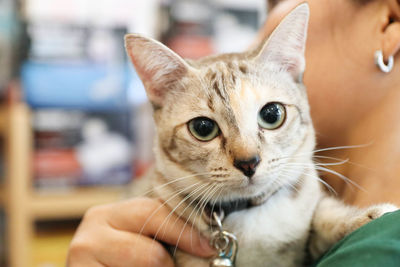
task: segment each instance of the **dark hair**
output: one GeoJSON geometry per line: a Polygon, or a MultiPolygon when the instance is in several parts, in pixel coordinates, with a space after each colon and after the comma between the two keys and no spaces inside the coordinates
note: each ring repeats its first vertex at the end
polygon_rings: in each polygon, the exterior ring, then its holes
{"type": "MultiPolygon", "coordinates": [[[[283,0],[268,0],[267,2],[268,6],[268,10],[270,10],[274,7],[280,2],[285,1],[283,0]]],[[[352,1],[362,5],[367,4],[376,0],[350,0],[352,1]]],[[[400,3],[400,0],[397,1],[400,3]]]]}
{"type": "Polygon", "coordinates": [[[274,7],[280,2],[283,0],[268,0],[267,2],[267,6],[269,11],[274,7]]]}
{"type": "Polygon", "coordinates": [[[367,4],[375,0],[351,0],[359,4],[367,4]]]}

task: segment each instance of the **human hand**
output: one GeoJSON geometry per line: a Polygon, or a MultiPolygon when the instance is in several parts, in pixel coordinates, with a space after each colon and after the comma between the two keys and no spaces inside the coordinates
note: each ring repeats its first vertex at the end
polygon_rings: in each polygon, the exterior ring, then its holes
{"type": "Polygon", "coordinates": [[[94,207],[87,211],[71,243],[67,260],[67,267],[83,266],[87,267],[96,266],[109,266],[113,267],[122,266],[161,266],[165,267],[174,266],[172,258],[160,242],[176,246],[186,252],[199,257],[211,257],[214,253],[206,238],[200,236],[197,231],[193,230],[191,225],[187,225],[174,214],[168,219],[170,210],[158,200],[146,198],[135,198],[130,200],[94,207]]]}

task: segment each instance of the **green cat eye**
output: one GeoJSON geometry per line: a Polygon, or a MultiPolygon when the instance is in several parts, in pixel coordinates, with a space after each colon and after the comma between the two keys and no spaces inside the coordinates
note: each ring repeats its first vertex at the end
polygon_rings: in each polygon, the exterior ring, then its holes
{"type": "Polygon", "coordinates": [[[197,139],[201,141],[210,141],[216,137],[219,133],[219,128],[215,121],[205,117],[200,117],[192,119],[188,124],[188,127],[191,134],[197,139]]]}
{"type": "Polygon", "coordinates": [[[276,102],[270,102],[272,103],[267,103],[260,111],[258,115],[258,122],[259,126],[265,129],[272,130],[276,129],[283,125],[284,122],[286,117],[286,111],[284,105],[281,104],[276,102]]]}

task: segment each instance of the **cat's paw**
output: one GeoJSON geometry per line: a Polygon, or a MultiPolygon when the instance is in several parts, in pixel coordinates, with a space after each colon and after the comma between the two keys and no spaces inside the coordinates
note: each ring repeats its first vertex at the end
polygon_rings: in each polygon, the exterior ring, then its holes
{"type": "Polygon", "coordinates": [[[370,222],[380,217],[386,213],[391,212],[398,210],[398,209],[399,208],[394,205],[386,203],[382,204],[374,205],[361,210],[360,210],[359,214],[358,214],[351,219],[348,226],[349,226],[345,234],[346,235],[353,231],[370,222]]]}
{"type": "Polygon", "coordinates": [[[391,204],[380,204],[371,206],[364,209],[360,209],[355,207],[345,205],[336,199],[328,197],[321,201],[314,215],[310,240],[309,249],[313,259],[316,259],[324,253],[334,244],[352,232],[375,219],[379,218],[386,213],[398,210],[398,207],[391,204]]]}

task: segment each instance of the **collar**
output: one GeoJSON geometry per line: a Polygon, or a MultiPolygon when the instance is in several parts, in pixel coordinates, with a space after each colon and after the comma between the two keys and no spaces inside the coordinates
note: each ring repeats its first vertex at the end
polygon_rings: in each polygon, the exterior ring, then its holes
{"type": "Polygon", "coordinates": [[[209,203],[207,204],[206,211],[208,217],[212,218],[213,211],[214,212],[218,214],[223,214],[222,219],[228,216],[232,213],[243,210],[253,208],[251,207],[258,206],[253,203],[252,199],[237,199],[237,200],[222,202],[213,203],[213,204],[209,203]]]}
{"type": "Polygon", "coordinates": [[[216,224],[215,220],[211,218],[213,218],[213,213],[216,212],[219,217],[221,221],[232,213],[243,210],[258,206],[264,204],[268,200],[270,196],[276,192],[268,196],[265,192],[258,196],[250,198],[245,198],[228,201],[212,203],[208,203],[205,208],[205,212],[204,213],[206,221],[207,221],[214,225],[216,224]]]}
{"type": "MultiPolygon", "coordinates": [[[[278,189],[270,194],[264,192],[257,196],[250,198],[246,198],[238,199],[230,201],[224,201],[211,203],[211,202],[207,203],[204,209],[203,216],[206,222],[210,223],[210,225],[217,225],[213,219],[213,212],[217,213],[221,221],[232,213],[240,211],[261,205],[265,203],[271,196],[276,195],[274,194],[280,190],[278,189]]],[[[196,206],[200,203],[197,201],[191,201],[196,206]]],[[[183,199],[187,199],[187,195],[184,195],[183,199]]]]}
{"type": "Polygon", "coordinates": [[[230,201],[226,201],[213,203],[209,203],[207,204],[204,212],[206,221],[210,222],[213,226],[217,224],[213,218],[213,212],[216,212],[220,219],[222,221],[232,213],[243,210],[248,209],[259,206],[263,204],[281,189],[278,189],[270,194],[264,192],[257,196],[250,198],[246,198],[238,199],[230,201]]]}

